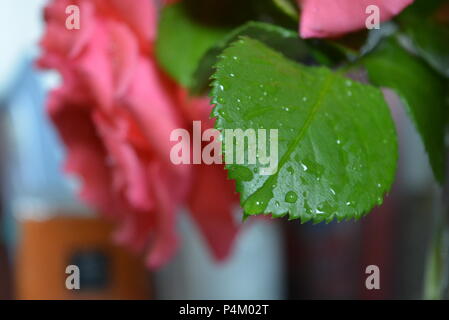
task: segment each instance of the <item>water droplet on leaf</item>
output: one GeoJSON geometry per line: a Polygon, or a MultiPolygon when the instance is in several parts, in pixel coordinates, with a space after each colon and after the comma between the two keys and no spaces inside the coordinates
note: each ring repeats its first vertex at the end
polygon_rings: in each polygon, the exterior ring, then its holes
{"type": "Polygon", "coordinates": [[[298,197],[296,193],[292,191],[291,191],[287,192],[287,193],[285,197],[285,201],[289,203],[295,203],[297,201],[298,197]]]}

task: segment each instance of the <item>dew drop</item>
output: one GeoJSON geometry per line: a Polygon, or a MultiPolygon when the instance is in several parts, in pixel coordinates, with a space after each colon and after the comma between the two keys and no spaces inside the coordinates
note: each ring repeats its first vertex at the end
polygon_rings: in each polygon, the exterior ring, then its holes
{"type": "Polygon", "coordinates": [[[289,203],[295,203],[297,201],[298,197],[296,193],[292,191],[291,191],[287,192],[287,193],[285,197],[285,201],[289,203]]]}
{"type": "Polygon", "coordinates": [[[308,168],[305,164],[301,163],[301,165],[304,171],[307,171],[308,169],[308,168]]]}

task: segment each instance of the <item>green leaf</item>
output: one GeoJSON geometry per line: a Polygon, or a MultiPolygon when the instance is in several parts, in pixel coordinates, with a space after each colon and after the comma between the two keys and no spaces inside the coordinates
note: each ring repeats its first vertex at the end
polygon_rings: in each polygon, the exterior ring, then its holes
{"type": "Polygon", "coordinates": [[[258,40],[273,49],[280,52],[291,60],[310,63],[315,62],[329,66],[334,66],[339,64],[343,61],[356,59],[357,55],[350,49],[332,41],[328,41],[317,39],[304,40],[300,38],[297,32],[275,25],[263,22],[251,21],[230,32],[227,36],[223,38],[204,55],[194,75],[194,80],[193,84],[190,88],[194,94],[204,93],[209,87],[209,82],[213,72],[213,67],[216,63],[221,52],[233,42],[243,36],[258,40]]]}
{"type": "Polygon", "coordinates": [[[444,76],[449,78],[449,25],[437,21],[436,14],[443,6],[446,0],[417,0],[400,15],[399,20],[403,34],[402,39],[402,45],[418,54],[438,72],[444,76]]]}
{"type": "MultiPolygon", "coordinates": [[[[250,38],[242,38],[224,51],[216,67],[212,93],[214,106],[213,115],[216,119],[216,128],[226,135],[226,129],[278,129],[278,171],[272,175],[261,175],[260,170],[265,167],[258,160],[256,164],[225,164],[230,178],[235,179],[245,215],[270,214],[277,217],[289,214],[290,218],[300,218],[303,223],[310,220],[314,222],[359,218],[376,204],[382,203],[384,193],[390,188],[395,173],[397,154],[396,134],[389,110],[379,89],[352,81],[323,67],[307,67],[290,60],[258,41],[250,38]]],[[[229,151],[229,145],[225,144],[223,150],[225,158],[229,151]]]]}
{"type": "Polygon", "coordinates": [[[437,71],[445,77],[449,77],[449,27],[445,25],[437,23],[430,17],[423,17],[415,15],[408,15],[402,19],[402,28],[411,41],[411,46],[416,53],[418,54],[437,71]]]}
{"type": "Polygon", "coordinates": [[[404,16],[413,15],[415,15],[423,17],[428,17],[434,14],[436,10],[437,10],[448,0],[415,0],[412,5],[406,8],[400,16],[401,20],[404,16]]]}
{"type": "Polygon", "coordinates": [[[216,63],[221,52],[233,42],[242,36],[250,37],[263,42],[270,47],[276,50],[281,51],[289,58],[295,60],[303,60],[307,58],[309,53],[305,42],[299,38],[298,33],[278,26],[266,23],[250,21],[231,32],[208,51],[203,57],[194,75],[195,81],[191,88],[194,93],[199,93],[208,87],[210,78],[213,73],[213,67],[216,63]]]}
{"type": "Polygon", "coordinates": [[[361,62],[366,67],[371,82],[376,85],[391,88],[400,96],[408,114],[412,119],[417,129],[421,136],[426,149],[429,156],[431,165],[435,176],[438,181],[442,183],[444,176],[444,138],[445,116],[445,91],[441,77],[417,57],[413,56],[400,47],[396,41],[391,38],[386,41],[375,51],[371,54],[365,57],[361,62]]]}
{"type": "Polygon", "coordinates": [[[220,39],[229,32],[229,29],[221,27],[213,26],[204,24],[198,21],[191,16],[187,7],[183,2],[178,4],[166,6],[162,11],[158,29],[158,37],[156,43],[156,55],[158,60],[165,70],[176,80],[183,85],[187,87],[191,85],[193,74],[201,58],[207,50],[215,44],[220,39]]]}

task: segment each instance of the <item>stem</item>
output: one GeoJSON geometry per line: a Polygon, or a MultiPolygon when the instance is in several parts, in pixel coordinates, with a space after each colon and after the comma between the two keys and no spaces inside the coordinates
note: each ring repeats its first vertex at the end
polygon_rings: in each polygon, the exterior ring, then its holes
{"type": "Polygon", "coordinates": [[[437,210],[439,211],[434,228],[430,250],[427,262],[424,289],[424,299],[431,300],[439,300],[447,298],[449,263],[447,254],[449,247],[449,230],[445,213],[445,210],[437,210]]]}
{"type": "Polygon", "coordinates": [[[282,11],[288,16],[295,20],[295,21],[299,21],[299,17],[298,10],[289,0],[274,0],[274,4],[282,11]]]}
{"type": "Polygon", "coordinates": [[[436,300],[447,299],[449,296],[449,215],[449,160],[446,163],[446,178],[443,188],[442,201],[442,205],[438,208],[435,220],[434,230],[432,236],[430,251],[428,255],[426,269],[424,288],[424,299],[436,300]]]}

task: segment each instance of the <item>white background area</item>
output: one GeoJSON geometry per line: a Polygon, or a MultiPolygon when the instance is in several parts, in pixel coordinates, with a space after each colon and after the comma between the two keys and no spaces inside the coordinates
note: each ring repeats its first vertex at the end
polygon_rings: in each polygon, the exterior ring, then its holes
{"type": "Polygon", "coordinates": [[[0,3],[0,89],[0,99],[4,96],[14,80],[17,72],[24,57],[32,55],[37,55],[39,38],[43,31],[42,10],[47,0],[1,0],[0,3]]]}

